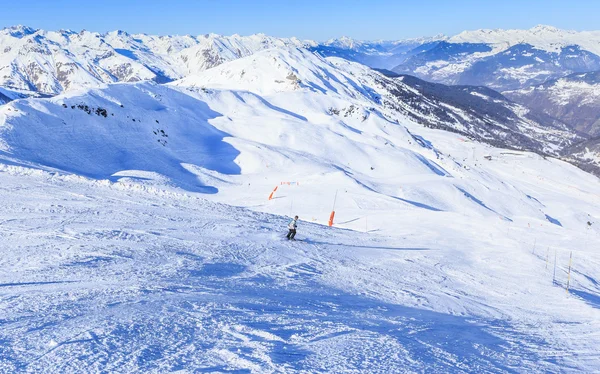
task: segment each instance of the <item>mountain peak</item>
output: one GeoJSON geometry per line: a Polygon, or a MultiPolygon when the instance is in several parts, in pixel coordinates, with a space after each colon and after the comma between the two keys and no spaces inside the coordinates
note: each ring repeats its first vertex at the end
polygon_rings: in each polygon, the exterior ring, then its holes
{"type": "Polygon", "coordinates": [[[553,26],[541,24],[534,27],[529,30],[530,32],[538,34],[539,33],[562,33],[567,31],[560,29],[553,26]]]}
{"type": "Polygon", "coordinates": [[[328,45],[343,48],[353,49],[357,44],[361,44],[358,41],[350,37],[344,36],[341,37],[328,40],[325,44],[328,45]]]}
{"type": "Polygon", "coordinates": [[[40,29],[35,29],[27,26],[21,25],[15,25],[17,26],[6,27],[1,30],[16,38],[22,38],[22,37],[36,33],[40,29]]]}

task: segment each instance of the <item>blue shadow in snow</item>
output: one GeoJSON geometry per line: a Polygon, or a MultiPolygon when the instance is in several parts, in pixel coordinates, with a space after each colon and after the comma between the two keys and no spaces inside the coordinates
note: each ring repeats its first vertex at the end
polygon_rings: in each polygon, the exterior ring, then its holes
{"type": "MultiPolygon", "coordinates": [[[[247,326],[250,331],[265,331],[282,339],[274,340],[253,334],[252,341],[269,346],[266,353],[274,363],[285,365],[291,369],[310,372],[315,368],[309,359],[314,353],[309,350],[313,343],[331,341],[333,345],[345,344],[355,347],[348,353],[339,352],[340,358],[353,361],[358,367],[374,359],[374,352],[368,346],[352,344],[367,338],[371,341],[384,341],[403,348],[398,354],[381,357],[377,363],[391,372],[427,367],[429,372],[517,372],[521,370],[529,371],[557,364],[539,355],[548,344],[539,338],[516,331],[506,321],[468,318],[388,303],[326,287],[310,280],[314,274],[299,268],[299,275],[305,277],[307,286],[296,290],[279,288],[271,283],[258,285],[251,283],[232,289],[222,285],[217,288],[226,290],[228,299],[237,300],[230,309],[215,319],[235,320],[236,324],[247,326]],[[523,345],[514,346],[513,341],[528,342],[523,345]],[[303,336],[303,342],[293,343],[303,336]]],[[[250,350],[240,356],[250,359],[254,353],[250,350]]],[[[358,368],[350,364],[345,369],[351,371],[358,368]]],[[[345,371],[338,366],[328,369],[345,371]]]]}
{"type": "Polygon", "coordinates": [[[587,292],[579,290],[571,289],[568,291],[579,297],[585,301],[586,303],[595,308],[600,309],[600,295],[587,292]]]}
{"type": "Polygon", "coordinates": [[[545,218],[551,223],[559,226],[562,227],[562,225],[560,221],[546,214],[545,213],[545,218]]]}
{"type": "Polygon", "coordinates": [[[545,205],[539,201],[539,200],[534,197],[531,196],[527,194],[526,195],[527,198],[536,202],[544,207],[545,207],[545,205]]]}
{"type": "Polygon", "coordinates": [[[347,171],[340,167],[334,166],[338,170],[343,172],[347,176],[353,180],[359,185],[372,192],[379,194],[407,203],[416,207],[432,211],[439,212],[443,211],[443,210],[430,206],[426,204],[397,197],[381,193],[378,191],[360,181],[351,175],[353,174],[347,171]]]}
{"type": "Polygon", "coordinates": [[[410,200],[409,200],[394,196],[389,196],[392,198],[396,199],[414,206],[420,208],[436,212],[440,212],[444,210],[437,208],[436,208],[432,206],[422,203],[410,200]]]}
{"type": "Polygon", "coordinates": [[[423,147],[428,149],[432,149],[433,151],[433,144],[428,140],[419,135],[416,135],[412,133],[407,129],[407,131],[416,142],[423,147]]]}
{"type": "MultiPolygon", "coordinates": [[[[248,91],[244,91],[244,95],[245,94],[252,96],[259,101],[268,108],[273,110],[295,118],[305,122],[309,120],[305,117],[272,104],[259,95],[253,93],[248,91]]],[[[244,99],[239,93],[234,91],[233,93],[236,98],[245,103],[247,102],[244,99]]]]}
{"type": "Polygon", "coordinates": [[[139,60],[137,56],[131,50],[115,48],[115,52],[116,52],[121,55],[135,61],[137,61],[139,60]]]}
{"type": "Polygon", "coordinates": [[[427,159],[423,156],[419,154],[415,153],[415,155],[419,161],[420,161],[424,164],[432,171],[439,176],[450,176],[450,174],[440,166],[433,162],[427,159]]]}
{"type": "MultiPolygon", "coordinates": [[[[119,85],[111,87],[111,93],[126,98],[136,94],[137,106],[131,113],[122,108],[115,108],[115,104],[98,95],[86,95],[86,106],[107,108],[115,114],[104,118],[94,113],[88,114],[78,109],[63,108],[56,104],[47,104],[59,107],[51,111],[30,107],[26,108],[30,118],[35,118],[40,126],[16,122],[6,140],[12,149],[11,154],[0,150],[0,158],[25,160],[35,167],[48,167],[94,179],[106,179],[114,181],[127,177],[144,181],[148,176],[127,175],[115,176],[121,172],[131,170],[155,173],[167,178],[170,184],[191,192],[213,194],[219,192],[216,187],[205,185],[198,175],[182,165],[187,164],[228,175],[240,174],[241,168],[234,162],[240,152],[223,139],[231,136],[213,126],[208,121],[223,115],[214,111],[204,102],[175,90],[166,91],[171,105],[178,105],[177,112],[188,112],[194,116],[179,115],[170,120],[155,121],[163,104],[149,95],[140,95],[140,90],[131,85],[119,85]],[[165,129],[168,137],[162,137],[152,131],[157,128],[165,129]],[[136,122],[128,118],[132,112],[141,117],[136,122]],[[164,147],[156,139],[168,142],[164,147]]],[[[67,102],[68,106],[79,102],[67,102]]]]}
{"type": "Polygon", "coordinates": [[[204,276],[227,277],[232,277],[239,274],[243,272],[246,268],[245,266],[233,263],[208,263],[204,264],[200,270],[190,270],[190,276],[204,276]]]}
{"type": "Polygon", "coordinates": [[[70,283],[76,283],[76,281],[45,281],[41,282],[26,282],[6,283],[0,284],[0,287],[12,287],[31,286],[48,285],[52,285],[70,283]]]}
{"type": "Polygon", "coordinates": [[[352,127],[348,125],[342,121],[337,122],[344,128],[354,133],[358,134],[362,134],[362,131],[359,130],[352,127]]]}
{"type": "Polygon", "coordinates": [[[485,203],[469,193],[465,190],[457,186],[455,186],[458,190],[464,194],[464,196],[465,196],[471,200],[489,211],[494,213],[501,217],[505,220],[511,222],[513,220],[500,214],[495,211],[487,206],[485,203]]]}

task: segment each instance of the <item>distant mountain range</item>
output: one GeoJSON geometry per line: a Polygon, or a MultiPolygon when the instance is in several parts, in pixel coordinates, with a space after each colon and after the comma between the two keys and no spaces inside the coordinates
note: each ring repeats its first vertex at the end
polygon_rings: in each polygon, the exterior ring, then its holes
{"type": "Polygon", "coordinates": [[[431,38],[397,42],[361,42],[345,38],[326,42],[311,48],[324,56],[338,56],[377,68],[391,70],[399,74],[412,75],[427,81],[449,85],[465,85],[484,86],[501,92],[509,99],[540,113],[556,118],[576,131],[591,137],[600,136],[600,44],[600,31],[579,32],[563,30],[548,26],[538,26],[528,30],[487,30],[467,31],[452,37],[438,36],[431,38]]]}
{"type": "Polygon", "coordinates": [[[432,38],[398,42],[360,42],[343,39],[331,41],[312,48],[325,56],[333,55],[350,59],[378,68],[383,68],[404,74],[410,74],[429,81],[446,84],[475,85],[482,85],[502,91],[518,89],[574,73],[600,70],[600,31],[586,32],[578,32],[562,30],[547,26],[538,26],[529,30],[487,30],[467,31],[452,37],[440,36],[432,38]]]}
{"type": "Polygon", "coordinates": [[[338,57],[361,63],[374,68],[385,69],[391,69],[401,64],[411,57],[428,50],[448,39],[444,34],[429,38],[421,38],[396,41],[360,41],[345,37],[337,39],[332,39],[323,43],[308,42],[308,48],[311,50],[325,57],[338,57]]]}
{"type": "Polygon", "coordinates": [[[333,39],[326,42],[304,41],[294,38],[276,38],[261,34],[249,36],[223,36],[212,34],[196,36],[155,36],[143,34],[129,34],[123,31],[104,33],[65,30],[55,31],[38,30],[24,26],[16,26],[0,30],[0,86],[21,91],[55,94],[80,87],[93,87],[106,83],[151,80],[162,83],[178,79],[262,50],[277,47],[304,47],[325,57],[339,57],[374,67],[411,75],[436,83],[486,86],[500,91],[515,90],[571,74],[600,70],[600,32],[580,32],[566,31],[546,26],[539,26],[529,30],[481,30],[465,32],[452,37],[442,36],[396,41],[359,41],[348,38],[333,39]]]}

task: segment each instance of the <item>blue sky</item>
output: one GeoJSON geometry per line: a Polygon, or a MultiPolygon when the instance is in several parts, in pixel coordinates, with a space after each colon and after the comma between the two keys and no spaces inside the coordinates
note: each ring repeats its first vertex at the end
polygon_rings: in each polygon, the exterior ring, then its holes
{"type": "Polygon", "coordinates": [[[541,23],[567,29],[584,30],[600,29],[597,16],[600,12],[600,0],[520,0],[408,0],[370,0],[366,1],[346,0],[260,0],[256,1],[246,0],[101,0],[93,1],[77,0],[0,0],[0,27],[21,24],[50,30],[67,29],[79,30],[84,29],[101,32],[120,29],[133,33],[165,34],[202,34],[211,32],[228,35],[236,33],[246,35],[260,32],[281,37],[294,36],[318,40],[323,40],[333,37],[348,36],[360,39],[397,39],[433,35],[441,33],[451,35],[467,29],[490,28],[529,28],[541,23]]]}

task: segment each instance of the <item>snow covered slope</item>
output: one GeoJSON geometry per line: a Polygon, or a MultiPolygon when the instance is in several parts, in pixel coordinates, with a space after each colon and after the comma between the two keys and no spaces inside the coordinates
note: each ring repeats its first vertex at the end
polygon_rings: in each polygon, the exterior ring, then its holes
{"type": "Polygon", "coordinates": [[[600,71],[586,73],[574,74],[539,85],[530,87],[515,91],[510,91],[503,93],[508,97],[533,109],[547,113],[562,120],[576,130],[594,137],[600,135],[600,71]]]}
{"type": "Polygon", "coordinates": [[[598,179],[565,162],[532,153],[495,148],[456,133],[425,127],[393,96],[393,89],[412,91],[419,104],[445,106],[410,85],[340,59],[325,60],[303,49],[267,50],[168,85],[149,82],[115,84],[44,99],[20,99],[0,106],[0,197],[5,203],[0,213],[0,342],[0,369],[8,372],[127,371],[374,372],[430,371],[435,372],[592,372],[600,369],[599,342],[599,244],[600,186],[598,179]],[[288,215],[300,216],[299,243],[282,241],[288,215]],[[333,228],[324,226],[332,209],[336,211],[333,228]],[[567,274],[570,250],[575,253],[571,275],[567,274]],[[556,255],[556,273],[550,261],[556,255]]]}
{"type": "MultiPolygon", "coordinates": [[[[0,309],[2,313],[0,371],[5,372],[209,372],[238,371],[256,373],[347,372],[595,372],[600,366],[597,354],[599,319],[597,279],[600,259],[593,249],[599,244],[594,233],[585,247],[583,232],[557,227],[471,220],[464,226],[461,213],[429,212],[426,220],[417,220],[409,208],[393,222],[394,236],[380,236],[374,227],[369,234],[301,222],[299,235],[305,242],[282,242],[285,218],[209,202],[188,195],[122,182],[115,184],[3,165],[0,169],[0,197],[5,203],[0,213],[0,309]],[[570,295],[564,291],[569,249],[575,248],[570,295]],[[551,244],[552,263],[557,249],[556,284],[552,283],[552,270],[545,269],[546,247],[551,244]]],[[[550,206],[563,202],[581,202],[578,191],[555,185],[552,174],[541,185],[530,169],[549,162],[509,156],[489,170],[515,169],[533,177],[519,185],[550,206]]],[[[546,170],[564,175],[585,175],[564,164],[553,163],[546,170]]],[[[387,210],[366,205],[377,200],[361,198],[364,209],[387,210]]],[[[597,186],[586,185],[585,193],[598,193],[597,186]]],[[[587,207],[598,213],[597,198],[587,207]]]]}
{"type": "Polygon", "coordinates": [[[511,102],[498,93],[481,87],[453,87],[431,84],[409,76],[394,78],[386,77],[362,65],[337,58],[322,59],[302,49],[280,49],[261,52],[247,58],[225,64],[199,75],[189,77],[174,83],[179,86],[220,88],[252,91],[261,95],[267,95],[287,91],[309,91],[351,98],[363,102],[356,105],[349,103],[343,105],[332,103],[328,110],[332,114],[344,117],[350,114],[365,120],[375,108],[406,116],[417,122],[430,127],[453,131],[478,140],[505,147],[551,153],[579,141],[583,140],[561,123],[552,118],[534,113],[525,107],[511,102]]]}
{"type": "MultiPolygon", "coordinates": [[[[464,168],[465,156],[447,155],[417,133],[424,129],[414,121],[455,131],[451,139],[482,139],[494,144],[520,137],[537,146],[528,147],[524,140],[523,148],[556,151],[571,134],[563,130],[544,127],[504,107],[510,114],[503,123],[490,114],[476,113],[473,106],[457,106],[457,101],[443,101],[450,95],[421,94],[417,87],[381,75],[363,66],[342,60],[327,61],[303,49],[273,49],[224,64],[205,73],[164,86],[152,83],[122,84],[42,100],[31,99],[12,102],[0,108],[0,152],[6,158],[20,162],[33,163],[99,179],[135,179],[157,183],[170,183],[190,191],[211,192],[230,187],[231,177],[242,174],[263,174],[265,167],[280,173],[278,179],[301,164],[312,170],[310,178],[340,179],[373,191],[402,198],[402,204],[420,205],[423,195],[433,200],[422,202],[436,211],[456,205],[454,201],[441,201],[436,198],[435,187],[424,185],[415,190],[397,192],[397,179],[392,178],[383,183],[371,181],[370,177],[389,178],[389,165],[394,165],[396,177],[423,173],[435,178],[452,174],[451,169],[464,168]],[[439,164],[446,156],[450,163],[445,166],[439,164]],[[349,150],[357,153],[350,158],[349,150]]],[[[468,97],[485,102],[491,99],[467,93],[468,97]]],[[[271,189],[271,182],[261,188],[271,189]]]]}
{"type": "Polygon", "coordinates": [[[92,90],[81,95],[59,96],[49,100],[30,99],[12,102],[0,108],[0,154],[19,160],[24,160],[99,179],[108,178],[118,173],[119,177],[146,178],[169,176],[177,181],[178,185],[190,190],[213,192],[197,181],[194,172],[186,169],[188,163],[225,174],[239,173],[239,167],[233,162],[239,152],[222,140],[226,135],[209,124],[207,120],[222,115],[210,109],[206,104],[174,90],[153,83],[136,84],[125,84],[114,85],[102,90],[92,90]]]}

